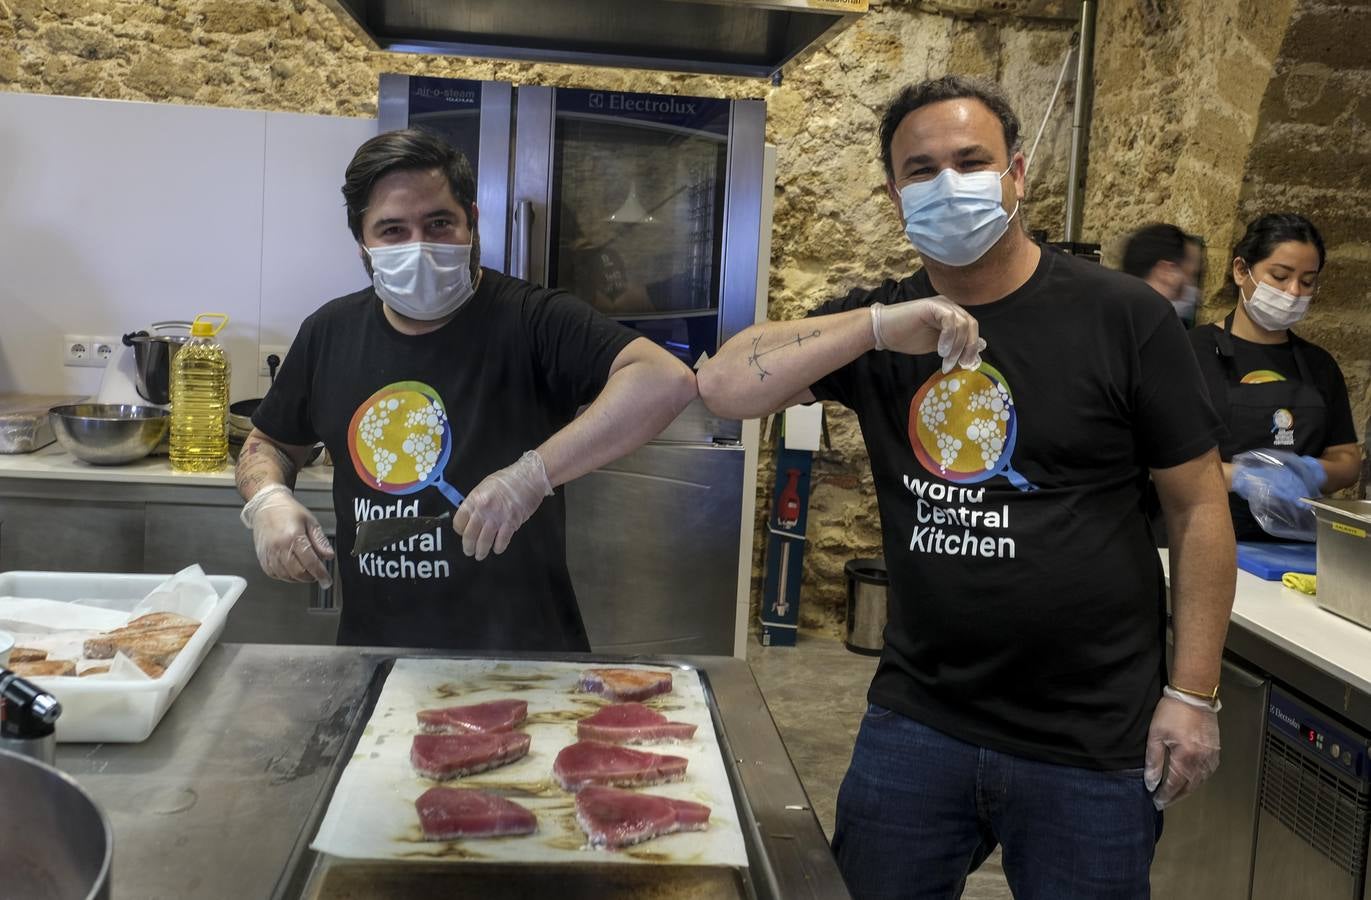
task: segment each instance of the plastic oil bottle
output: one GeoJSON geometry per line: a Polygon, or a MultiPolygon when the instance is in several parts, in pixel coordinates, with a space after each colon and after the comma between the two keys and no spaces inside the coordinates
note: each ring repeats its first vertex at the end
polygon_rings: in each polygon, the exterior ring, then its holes
{"type": "Polygon", "coordinates": [[[191,340],[181,347],[172,361],[171,390],[170,460],[173,470],[184,472],[211,472],[224,468],[228,453],[226,424],[229,396],[229,363],[225,350],[214,338],[227,323],[228,316],[216,313],[197,315],[192,326],[191,340]]]}

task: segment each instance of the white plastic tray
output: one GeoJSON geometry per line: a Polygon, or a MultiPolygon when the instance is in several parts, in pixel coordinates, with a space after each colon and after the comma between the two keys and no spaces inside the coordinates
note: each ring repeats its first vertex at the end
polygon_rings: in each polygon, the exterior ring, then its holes
{"type": "MultiPolygon", "coordinates": [[[[222,633],[229,612],[247,585],[242,577],[209,575],[208,579],[220,597],[197,631],[161,677],[143,682],[92,680],[73,677],[40,677],[28,679],[58,697],[64,711],[56,724],[56,741],[136,743],[148,738],[222,633]]],[[[0,596],[26,596],[64,602],[96,600],[101,608],[130,610],[151,591],[169,579],[172,575],[13,571],[0,574],[0,596]]]]}

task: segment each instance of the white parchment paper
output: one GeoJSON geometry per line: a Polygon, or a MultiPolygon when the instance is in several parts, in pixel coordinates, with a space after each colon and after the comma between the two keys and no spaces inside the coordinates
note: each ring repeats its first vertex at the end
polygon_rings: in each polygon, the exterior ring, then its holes
{"type": "Polygon", "coordinates": [[[698,673],[693,669],[630,665],[613,667],[673,672],[673,692],[645,702],[671,719],[698,725],[692,741],[633,746],[650,752],[687,757],[689,761],[685,781],[641,788],[639,792],[704,803],[713,810],[707,831],[675,833],[617,851],[590,848],[574,816],[574,795],[563,791],[552,777],[552,764],[559,750],[577,740],[575,722],[610,701],[575,689],[583,670],[592,666],[576,663],[520,661],[397,659],[351,760],[345,769],[311,848],[334,856],[357,859],[525,863],[606,863],[747,866],[746,851],[727,775],[698,673]],[[528,836],[424,842],[413,801],[435,783],[415,773],[409,761],[412,736],[419,732],[415,715],[419,709],[473,704],[498,699],[520,699],[528,702],[528,721],[519,729],[531,734],[530,754],[511,765],[442,783],[454,787],[480,787],[524,805],[538,816],[538,831],[528,836]]]}

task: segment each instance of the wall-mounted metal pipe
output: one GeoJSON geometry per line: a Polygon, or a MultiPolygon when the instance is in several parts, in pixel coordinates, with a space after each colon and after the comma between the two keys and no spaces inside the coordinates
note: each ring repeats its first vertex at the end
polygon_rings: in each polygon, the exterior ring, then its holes
{"type": "Polygon", "coordinates": [[[1074,108],[1068,172],[1064,240],[1077,243],[1081,238],[1082,212],[1085,190],[1089,136],[1093,98],[1093,66],[1095,39],[1096,0],[1084,0],[1081,9],[1074,108]]]}

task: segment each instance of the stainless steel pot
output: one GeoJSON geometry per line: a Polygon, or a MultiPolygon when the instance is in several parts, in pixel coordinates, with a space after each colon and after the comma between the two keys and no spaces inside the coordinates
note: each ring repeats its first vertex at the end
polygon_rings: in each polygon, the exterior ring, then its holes
{"type": "Polygon", "coordinates": [[[189,332],[191,323],[182,321],[155,322],[151,327],[152,332],[138,331],[123,336],[123,342],[135,350],[136,388],[140,396],[154,404],[164,405],[170,402],[170,383],[171,361],[182,346],[190,340],[189,332]],[[186,333],[167,333],[181,331],[186,333]]]}
{"type": "Polygon", "coordinates": [[[105,815],[83,789],[69,777],[53,767],[16,754],[0,751],[0,794],[5,812],[0,818],[0,895],[28,900],[108,900],[112,853],[112,831],[105,815]]]}

